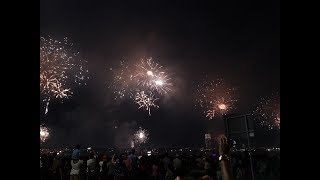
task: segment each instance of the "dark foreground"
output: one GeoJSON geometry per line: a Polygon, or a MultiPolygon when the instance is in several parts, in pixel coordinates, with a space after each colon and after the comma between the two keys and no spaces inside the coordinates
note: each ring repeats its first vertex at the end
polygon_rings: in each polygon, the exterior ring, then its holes
{"type": "MultiPolygon", "coordinates": [[[[87,161],[89,158],[89,153],[82,153],[80,159],[83,163],[80,167],[79,175],[75,176],[70,176],[71,166],[71,155],[67,153],[65,154],[61,153],[42,153],[40,162],[41,180],[70,180],[74,179],[78,180],[116,180],[121,179],[128,180],[132,179],[145,180],[173,180],[177,179],[188,180],[197,180],[207,175],[216,180],[221,180],[221,173],[217,154],[213,151],[206,151],[202,153],[190,153],[170,151],[167,153],[155,153],[151,154],[147,152],[139,152],[137,155],[125,152],[114,152],[106,151],[100,154],[96,153],[93,159],[94,165],[94,169],[90,170],[87,166],[87,161]]],[[[280,152],[261,151],[263,152],[252,152],[252,162],[255,180],[273,180],[280,179],[280,152]]],[[[247,151],[231,152],[231,166],[234,179],[251,180],[251,168],[249,154],[247,151]]]]}

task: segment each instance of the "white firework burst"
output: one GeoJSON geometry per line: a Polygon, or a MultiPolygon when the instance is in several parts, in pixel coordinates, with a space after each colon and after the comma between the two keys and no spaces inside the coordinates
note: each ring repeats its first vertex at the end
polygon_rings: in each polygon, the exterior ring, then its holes
{"type": "Polygon", "coordinates": [[[157,92],[161,94],[165,94],[171,91],[172,83],[170,82],[171,78],[169,78],[169,75],[164,71],[162,66],[152,60],[152,58],[148,58],[150,59],[142,59],[138,65],[136,65],[137,69],[135,75],[134,73],[133,77],[137,82],[138,86],[146,87],[150,89],[152,91],[156,90],[157,92]]]}
{"type": "Polygon", "coordinates": [[[49,137],[50,133],[49,134],[49,129],[47,127],[41,126],[40,127],[40,140],[41,142],[45,142],[49,137]]]}
{"type": "Polygon", "coordinates": [[[136,143],[137,144],[141,144],[146,143],[146,142],[148,139],[149,135],[148,131],[140,127],[139,128],[134,135],[134,140],[136,143]]]}
{"type": "Polygon", "coordinates": [[[154,94],[153,96],[152,92],[149,92],[149,95],[147,94],[143,91],[139,92],[137,92],[135,97],[135,101],[139,106],[139,108],[137,109],[143,108],[149,112],[149,116],[151,116],[151,107],[158,108],[159,108],[159,106],[155,104],[155,101],[159,99],[160,98],[154,98],[154,94]]]}
{"type": "MultiPolygon", "coordinates": [[[[76,85],[86,84],[86,80],[89,79],[88,72],[84,67],[87,62],[83,60],[79,57],[79,52],[75,52],[72,48],[73,44],[68,42],[66,37],[62,42],[49,38],[40,37],[40,86],[41,98],[43,102],[48,102],[53,99],[64,99],[70,97],[72,94],[71,88],[76,85]]],[[[46,106],[45,112],[48,113],[48,106],[46,106]]]]}

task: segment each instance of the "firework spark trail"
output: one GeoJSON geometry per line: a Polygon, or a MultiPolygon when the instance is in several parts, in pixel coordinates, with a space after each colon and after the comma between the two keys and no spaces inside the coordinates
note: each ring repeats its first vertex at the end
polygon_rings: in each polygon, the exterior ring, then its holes
{"type": "Polygon", "coordinates": [[[49,113],[48,112],[48,109],[50,101],[50,96],[48,100],[45,101],[47,101],[45,110],[45,114],[49,113]]]}
{"type": "Polygon", "coordinates": [[[50,133],[49,134],[49,129],[47,127],[41,126],[40,127],[40,140],[41,142],[45,142],[49,137],[50,133]]]}
{"type": "Polygon", "coordinates": [[[148,139],[149,134],[148,131],[140,127],[139,128],[134,135],[134,137],[133,137],[135,142],[138,144],[141,144],[146,143],[146,142],[148,139]]]}
{"type": "Polygon", "coordinates": [[[227,113],[229,111],[234,108],[234,102],[236,102],[235,95],[235,89],[228,86],[220,79],[216,79],[218,80],[210,81],[204,81],[199,84],[198,85],[195,94],[195,106],[200,108],[209,120],[213,119],[217,115],[223,115],[227,113]]]}
{"type": "Polygon", "coordinates": [[[149,112],[149,116],[151,116],[151,107],[158,108],[159,108],[159,106],[155,104],[155,101],[159,99],[160,98],[154,98],[154,94],[153,96],[152,92],[149,92],[149,95],[147,94],[143,91],[139,92],[138,91],[135,97],[135,101],[139,106],[139,108],[137,109],[144,108],[149,112]]]}
{"type": "Polygon", "coordinates": [[[254,117],[262,126],[266,126],[270,129],[280,129],[280,95],[279,93],[275,93],[268,97],[261,98],[258,104],[253,112],[254,117]]]}
{"type": "MultiPolygon", "coordinates": [[[[77,85],[86,84],[85,80],[89,79],[88,72],[84,67],[85,61],[78,57],[80,52],[75,52],[72,48],[73,44],[68,42],[67,38],[62,42],[48,38],[40,37],[40,87],[41,95],[45,102],[49,102],[52,98],[59,99],[69,98],[72,94],[71,87],[75,84],[77,85]]],[[[48,113],[48,104],[47,104],[45,112],[48,113]]]]}

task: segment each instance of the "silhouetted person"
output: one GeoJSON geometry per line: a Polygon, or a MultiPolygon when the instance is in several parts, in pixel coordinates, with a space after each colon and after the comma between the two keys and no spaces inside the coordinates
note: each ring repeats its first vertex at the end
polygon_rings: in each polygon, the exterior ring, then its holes
{"type": "Polygon", "coordinates": [[[80,155],[80,145],[76,145],[75,149],[73,151],[72,155],[72,159],[76,159],[75,160],[79,159],[80,155]]]}
{"type": "Polygon", "coordinates": [[[97,179],[95,177],[95,167],[96,161],[94,155],[94,153],[90,153],[89,158],[87,161],[87,180],[93,180],[97,179]]]}

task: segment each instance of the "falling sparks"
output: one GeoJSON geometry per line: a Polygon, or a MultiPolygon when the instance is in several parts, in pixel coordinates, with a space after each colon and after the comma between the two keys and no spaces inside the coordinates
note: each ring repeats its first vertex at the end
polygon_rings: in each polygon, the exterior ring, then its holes
{"type": "Polygon", "coordinates": [[[278,93],[276,93],[268,97],[261,98],[258,104],[253,112],[253,114],[255,118],[262,126],[266,126],[270,129],[280,129],[280,94],[278,93]]]}
{"type": "Polygon", "coordinates": [[[156,102],[154,101],[158,100],[158,98],[154,98],[154,96],[151,91],[148,96],[148,94],[147,94],[143,91],[139,92],[138,91],[135,97],[135,101],[139,106],[139,108],[137,109],[143,108],[147,111],[149,112],[149,116],[151,116],[151,107],[158,108],[160,107],[154,103],[156,102]]]}
{"type": "Polygon", "coordinates": [[[140,127],[139,128],[134,135],[134,142],[136,142],[136,144],[141,144],[146,143],[146,142],[148,139],[149,134],[148,131],[140,127]]]}
{"type": "Polygon", "coordinates": [[[120,61],[120,66],[115,68],[110,68],[110,72],[112,73],[113,80],[108,84],[108,88],[112,90],[114,95],[114,100],[117,101],[124,100],[122,99],[128,98],[132,98],[133,96],[133,92],[134,92],[136,88],[134,83],[132,79],[132,73],[131,75],[132,70],[129,66],[125,61],[120,61]]]}
{"type": "Polygon", "coordinates": [[[210,119],[211,120],[215,115],[215,110],[213,109],[211,110],[207,110],[206,113],[206,117],[210,119]]]}
{"type": "Polygon", "coordinates": [[[45,142],[49,137],[49,129],[47,127],[41,126],[40,127],[40,140],[41,142],[45,142]]]}
{"type": "Polygon", "coordinates": [[[40,37],[40,87],[41,95],[43,102],[47,102],[45,113],[47,113],[49,104],[50,98],[60,99],[64,99],[70,97],[73,93],[71,89],[73,85],[72,84],[80,85],[82,84],[86,84],[85,80],[89,79],[88,74],[87,76],[88,70],[84,69],[84,64],[87,62],[79,58],[79,52],[74,52],[72,48],[73,44],[68,42],[68,40],[66,37],[62,42],[48,38],[40,37]]]}
{"type": "Polygon", "coordinates": [[[198,107],[202,110],[205,115],[205,117],[209,119],[210,120],[217,116],[218,115],[224,115],[230,110],[234,108],[234,102],[236,102],[235,95],[235,88],[232,88],[226,85],[221,79],[218,79],[214,81],[204,81],[201,83],[197,85],[197,88],[195,93],[195,97],[196,107],[198,107]]]}

